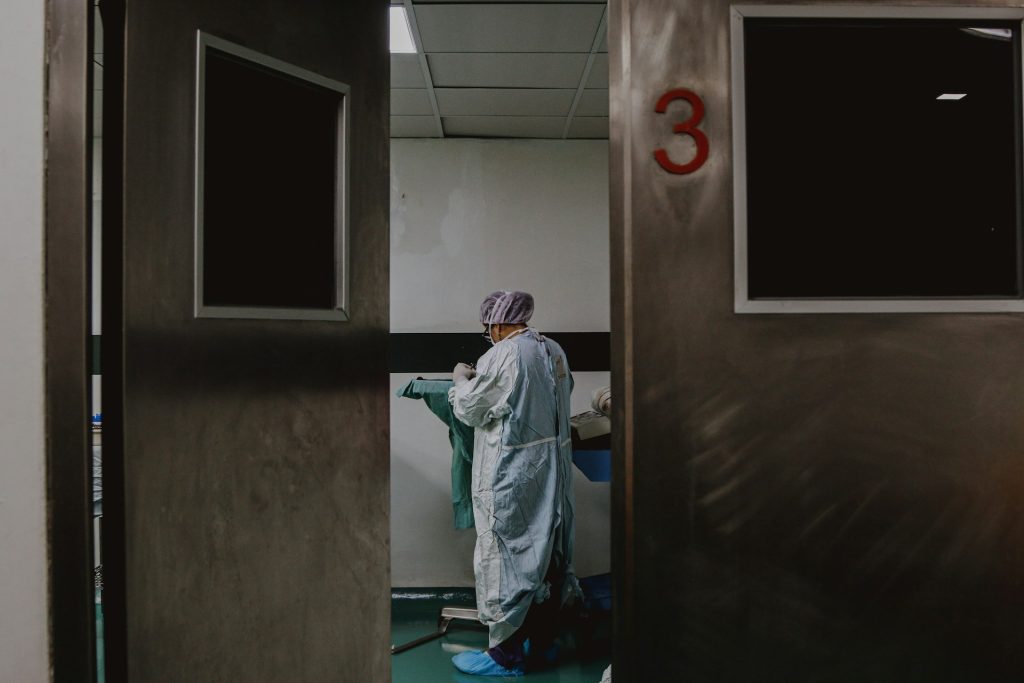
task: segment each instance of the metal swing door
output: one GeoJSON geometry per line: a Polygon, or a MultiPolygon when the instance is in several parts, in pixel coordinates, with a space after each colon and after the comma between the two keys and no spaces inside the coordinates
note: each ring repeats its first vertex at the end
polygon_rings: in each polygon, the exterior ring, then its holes
{"type": "Polygon", "coordinates": [[[123,101],[121,233],[106,229],[104,379],[107,485],[122,491],[108,494],[107,609],[108,680],[136,683],[385,681],[390,679],[387,343],[388,321],[388,92],[387,3],[328,0],[131,0],[123,4],[123,101]],[[211,122],[212,98],[221,107],[249,103],[234,119],[250,137],[234,134],[219,186],[211,186],[210,148],[234,126],[211,122]],[[304,205],[318,187],[334,194],[334,241],[299,244],[315,215],[304,205]],[[309,298],[295,306],[272,297],[325,263],[326,305],[309,298]],[[337,127],[319,154],[314,131],[333,101],[338,107],[337,127]],[[272,267],[247,268],[251,242],[273,240],[272,267]],[[272,165],[295,149],[279,141],[304,136],[311,152],[283,170],[272,165]],[[254,159],[278,180],[260,185],[232,177],[254,159]],[[213,258],[208,217],[216,204],[220,224],[233,231],[213,258]],[[262,232],[250,222],[284,206],[280,224],[262,232]],[[327,97],[319,113],[301,114],[303,93],[327,97]],[[218,281],[225,299],[204,301],[218,281]],[[227,200],[217,192],[243,182],[227,200]],[[226,71],[214,75],[211,53],[226,71]]]}

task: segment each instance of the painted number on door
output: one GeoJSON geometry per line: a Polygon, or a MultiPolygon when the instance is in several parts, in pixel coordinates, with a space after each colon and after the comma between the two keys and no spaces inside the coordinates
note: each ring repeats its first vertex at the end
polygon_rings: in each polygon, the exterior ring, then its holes
{"type": "Polygon", "coordinates": [[[661,167],[668,172],[676,174],[689,174],[699,169],[706,162],[709,152],[709,144],[707,136],[698,127],[703,119],[705,110],[703,100],[692,91],[684,89],[675,89],[667,92],[659,99],[655,109],[657,113],[665,113],[669,104],[677,100],[685,100],[692,105],[692,113],[689,119],[673,126],[673,133],[690,136],[696,144],[697,151],[695,157],[689,162],[682,164],[677,163],[670,159],[665,149],[657,149],[654,153],[655,158],[661,167]]]}

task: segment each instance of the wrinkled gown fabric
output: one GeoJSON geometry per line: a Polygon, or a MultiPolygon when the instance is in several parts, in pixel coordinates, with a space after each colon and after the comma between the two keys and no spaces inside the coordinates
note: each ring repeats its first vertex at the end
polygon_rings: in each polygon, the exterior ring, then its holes
{"type": "Polygon", "coordinates": [[[564,352],[558,344],[529,328],[496,344],[477,362],[477,376],[454,386],[449,393],[455,417],[475,429],[472,492],[477,535],[474,558],[477,603],[480,620],[489,627],[490,647],[496,647],[519,630],[532,603],[556,598],[563,604],[581,595],[573,567],[574,545],[574,502],[572,484],[569,403],[573,382],[564,352]],[[561,595],[550,596],[551,585],[544,580],[549,568],[563,578],[561,595]]]}
{"type": "Polygon", "coordinates": [[[447,425],[449,440],[452,447],[451,478],[451,496],[454,518],[454,529],[468,529],[474,527],[474,522],[471,493],[472,450],[474,435],[473,428],[456,419],[448,399],[449,390],[453,385],[452,380],[432,380],[416,379],[408,382],[396,392],[397,396],[423,400],[431,412],[447,425]]]}

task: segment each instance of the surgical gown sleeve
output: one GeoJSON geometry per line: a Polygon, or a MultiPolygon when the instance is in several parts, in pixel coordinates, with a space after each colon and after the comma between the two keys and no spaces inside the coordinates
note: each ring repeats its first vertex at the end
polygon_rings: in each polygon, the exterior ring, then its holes
{"type": "Polygon", "coordinates": [[[476,377],[450,388],[449,397],[455,416],[463,423],[475,428],[485,428],[495,420],[502,418],[512,412],[507,401],[514,386],[518,372],[517,359],[517,349],[513,344],[495,346],[480,359],[476,377]]]}

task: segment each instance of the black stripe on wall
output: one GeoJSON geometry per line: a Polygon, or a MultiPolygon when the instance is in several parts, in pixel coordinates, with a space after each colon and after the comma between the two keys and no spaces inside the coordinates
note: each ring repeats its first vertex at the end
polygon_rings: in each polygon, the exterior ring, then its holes
{"type": "Polygon", "coordinates": [[[92,375],[102,375],[101,366],[101,335],[91,335],[90,340],[90,356],[91,360],[90,365],[92,375]]]}
{"type": "MultiPolygon", "coordinates": [[[[449,373],[457,362],[475,363],[490,347],[479,333],[392,333],[390,337],[390,371],[397,373],[449,373]]],[[[610,334],[606,332],[556,332],[545,334],[559,343],[565,351],[571,369],[579,372],[610,371],[610,334]]],[[[95,334],[91,339],[92,374],[100,375],[100,353],[101,337],[95,334]]]]}
{"type": "MultiPolygon", "coordinates": [[[[391,333],[390,338],[390,371],[394,373],[449,373],[458,362],[473,363],[491,347],[480,333],[391,333]]],[[[544,334],[559,343],[565,351],[571,370],[579,372],[610,371],[610,332],[545,332],[544,334]]]]}

